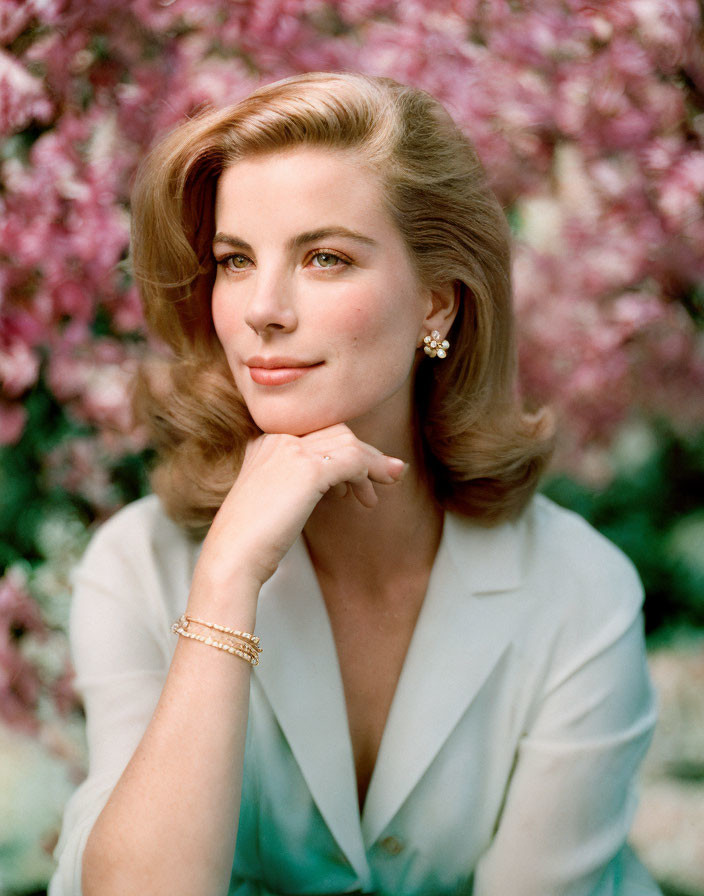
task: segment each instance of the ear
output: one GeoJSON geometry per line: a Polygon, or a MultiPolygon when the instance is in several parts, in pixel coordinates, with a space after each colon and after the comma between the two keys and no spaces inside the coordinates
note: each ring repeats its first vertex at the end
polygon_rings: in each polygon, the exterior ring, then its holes
{"type": "Polygon", "coordinates": [[[418,346],[422,346],[424,337],[434,330],[438,330],[444,340],[459,310],[461,287],[460,281],[456,280],[438,287],[429,289],[427,313],[423,321],[422,331],[419,335],[418,346]]]}

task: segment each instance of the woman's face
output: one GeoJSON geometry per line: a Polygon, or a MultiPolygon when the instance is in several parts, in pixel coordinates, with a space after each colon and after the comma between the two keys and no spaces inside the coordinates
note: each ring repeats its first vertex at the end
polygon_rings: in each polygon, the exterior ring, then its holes
{"type": "Polygon", "coordinates": [[[412,368],[419,344],[434,325],[432,293],[420,285],[399,232],[383,205],[380,183],[353,152],[313,148],[298,148],[237,161],[223,172],[218,182],[213,250],[218,267],[211,301],[214,324],[236,383],[256,424],[264,431],[301,435],[339,422],[347,422],[360,437],[383,444],[411,425],[412,368]]]}

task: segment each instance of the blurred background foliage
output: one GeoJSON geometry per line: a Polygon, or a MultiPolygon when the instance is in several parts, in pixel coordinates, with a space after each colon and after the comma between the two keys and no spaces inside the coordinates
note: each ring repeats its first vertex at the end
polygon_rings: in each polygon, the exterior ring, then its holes
{"type": "MultiPolygon", "coordinates": [[[[558,413],[562,440],[544,491],[583,515],[634,559],[646,588],[646,627],[653,650],[704,628],[704,51],[701,4],[694,0],[546,0],[540,3],[505,0],[155,0],[0,0],[0,894],[44,892],[64,801],[85,770],[82,712],[74,691],[66,637],[72,570],[95,526],[125,503],[146,493],[151,451],[128,406],[131,378],[139,359],[160,349],[145,332],[139,299],[128,271],[129,194],[136,166],[157,136],[204,105],[234,102],[263,82],[307,70],[362,70],[425,88],[443,102],[474,141],[516,235],[514,274],[522,383],[528,404],[550,403],[558,413]]],[[[693,846],[678,870],[660,873],[673,896],[704,893],[704,855],[693,846]]]]}

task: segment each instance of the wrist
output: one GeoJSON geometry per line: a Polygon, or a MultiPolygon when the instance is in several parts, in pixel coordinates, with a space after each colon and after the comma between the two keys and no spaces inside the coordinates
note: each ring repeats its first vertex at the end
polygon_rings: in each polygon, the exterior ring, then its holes
{"type": "Polygon", "coordinates": [[[186,609],[188,615],[209,619],[225,626],[252,631],[256,617],[257,603],[261,585],[257,577],[250,571],[229,571],[226,575],[212,570],[196,570],[193,578],[186,609]]]}

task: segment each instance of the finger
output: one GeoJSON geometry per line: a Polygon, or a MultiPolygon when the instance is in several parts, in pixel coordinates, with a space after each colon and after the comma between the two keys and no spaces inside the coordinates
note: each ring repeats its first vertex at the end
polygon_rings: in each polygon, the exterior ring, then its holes
{"type": "Polygon", "coordinates": [[[359,479],[350,481],[349,486],[355,498],[365,507],[372,508],[378,504],[378,497],[370,480],[366,477],[360,477],[359,479]]]}
{"type": "MultiPolygon", "coordinates": [[[[387,457],[374,449],[371,455],[364,443],[356,442],[352,444],[337,445],[322,457],[323,469],[329,474],[328,489],[340,483],[357,483],[370,480],[385,484],[394,484],[404,475],[406,465],[400,459],[387,457]]],[[[372,500],[369,491],[365,489],[368,499],[372,500]]]]}
{"type": "Polygon", "coordinates": [[[339,459],[345,462],[349,459],[353,464],[366,468],[366,474],[371,480],[387,484],[398,481],[404,477],[409,467],[402,459],[384,454],[376,448],[357,439],[351,432],[342,433],[333,445],[328,445],[325,449],[325,458],[332,459],[334,452],[335,460],[339,459]]]}
{"type": "Polygon", "coordinates": [[[392,483],[401,480],[405,475],[409,465],[405,463],[402,459],[385,455],[379,454],[368,458],[368,478],[379,483],[392,483]]]}
{"type": "Polygon", "coordinates": [[[365,506],[375,506],[379,498],[370,483],[391,484],[399,481],[405,474],[408,465],[400,459],[384,455],[376,448],[360,440],[343,424],[327,431],[321,430],[300,439],[317,459],[317,468],[322,477],[322,493],[331,492],[340,498],[349,491],[337,487],[341,484],[354,482],[353,495],[365,506]]]}
{"type": "Polygon", "coordinates": [[[349,491],[347,482],[342,482],[332,486],[330,491],[335,497],[342,498],[346,497],[349,491]]]}
{"type": "Polygon", "coordinates": [[[401,459],[385,455],[377,448],[358,439],[346,424],[340,423],[305,435],[301,438],[313,449],[329,460],[337,453],[338,459],[341,451],[346,454],[348,449],[358,449],[363,453],[363,460],[370,470],[370,479],[381,482],[394,482],[403,477],[409,466],[401,459]]]}
{"type": "Polygon", "coordinates": [[[340,451],[347,452],[351,450],[357,450],[363,453],[366,458],[383,457],[382,452],[375,447],[358,439],[350,429],[345,424],[337,424],[328,428],[313,432],[301,437],[301,441],[314,451],[322,456],[330,457],[334,455],[339,455],[340,451]]]}

